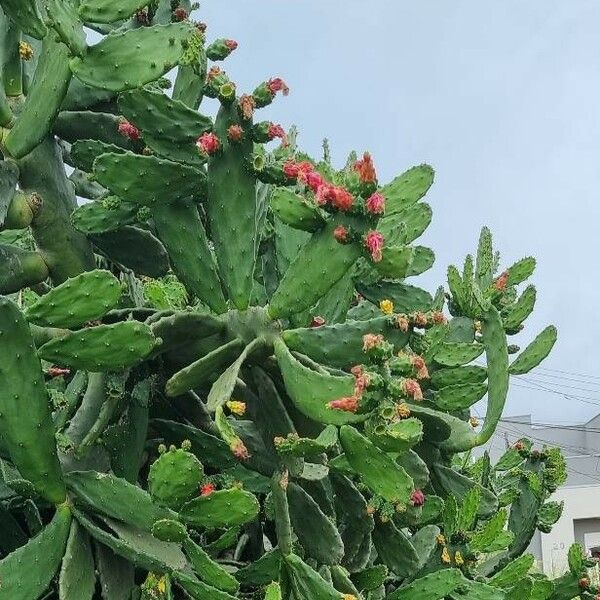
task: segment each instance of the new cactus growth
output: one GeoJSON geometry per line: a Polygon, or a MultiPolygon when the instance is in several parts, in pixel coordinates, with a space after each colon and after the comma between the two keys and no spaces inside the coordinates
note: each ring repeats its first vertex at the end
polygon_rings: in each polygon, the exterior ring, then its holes
{"type": "Polygon", "coordinates": [[[534,308],[535,288],[519,289],[536,267],[532,257],[501,270],[488,229],[482,230],[476,257],[448,270],[448,286],[434,295],[406,281],[433,266],[433,250],[413,244],[431,222],[432,210],[422,199],[433,182],[433,169],[420,164],[381,186],[371,154],[352,155],[342,170],[331,166],[327,144],[321,160],[298,151],[295,133],[257,116],[289,88],[276,76],[245,93],[214,61],[226,59],[238,43],[223,37],[206,44],[205,25],[189,20],[193,7],[187,2],[125,0],[72,2],[0,0],[1,57],[0,122],[0,439],[1,475],[0,598],[93,600],[98,577],[102,598],[264,598],[268,600],[570,599],[598,594],[587,575],[588,564],[576,547],[570,554],[570,572],[554,582],[531,571],[532,558],[524,553],[536,529],[547,532],[560,516],[562,506],[548,499],[564,478],[564,464],[555,448],[534,449],[524,440],[492,466],[486,456],[471,462],[463,454],[489,441],[502,415],[511,376],[531,371],[550,353],[557,333],[550,325],[513,359],[510,343],[534,308]],[[197,111],[205,96],[220,105],[214,120],[197,111]],[[88,48],[83,27],[110,33],[88,48]],[[469,409],[483,397],[488,407],[480,424],[469,409]],[[172,94],[165,93],[164,73],[178,67],[172,94]]]}

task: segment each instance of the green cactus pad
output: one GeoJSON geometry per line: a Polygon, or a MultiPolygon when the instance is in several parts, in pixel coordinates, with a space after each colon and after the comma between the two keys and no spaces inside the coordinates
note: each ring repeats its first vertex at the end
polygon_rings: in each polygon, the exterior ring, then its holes
{"type": "Polygon", "coordinates": [[[29,328],[22,314],[14,303],[7,298],[0,297],[0,332],[2,355],[0,362],[0,431],[4,442],[13,462],[23,477],[31,482],[39,494],[52,503],[59,503],[64,501],[66,493],[61,471],[57,456],[53,425],[51,417],[48,399],[40,363],[36,355],[29,328]]]}
{"type": "Polygon", "coordinates": [[[71,513],[67,505],[62,505],[57,510],[51,522],[35,537],[0,561],[0,571],[1,593],[4,598],[12,600],[31,600],[35,598],[40,598],[49,585],[60,565],[65,550],[71,522],[71,513]]]}
{"type": "Polygon", "coordinates": [[[83,24],[80,20],[77,13],[76,3],[72,0],[45,0],[44,4],[45,6],[50,24],[59,36],[61,41],[67,46],[73,55],[79,56],[83,56],[87,49],[87,42],[85,33],[83,28],[83,24]]]}
{"type": "Polygon", "coordinates": [[[413,254],[412,261],[406,274],[406,277],[419,275],[430,269],[433,265],[435,261],[435,254],[433,250],[427,247],[421,246],[415,246],[413,254]]]}
{"type": "Polygon", "coordinates": [[[291,554],[284,557],[283,567],[290,582],[290,586],[293,591],[293,598],[311,598],[322,600],[340,600],[341,594],[316,571],[295,554],[291,554]]]}
{"type": "Polygon", "coordinates": [[[46,343],[38,350],[40,357],[55,364],[69,366],[90,371],[103,371],[123,369],[138,363],[151,352],[157,342],[148,326],[134,321],[129,321],[106,325],[101,325],[71,333],[61,338],[54,339],[46,343]]]}
{"type": "Polygon", "coordinates": [[[258,501],[254,495],[241,489],[233,488],[213,492],[206,496],[200,496],[183,505],[180,511],[180,518],[190,526],[211,529],[240,525],[250,522],[258,515],[259,507],[258,501]]]}
{"type": "Polygon", "coordinates": [[[209,585],[187,573],[179,571],[173,574],[176,581],[185,591],[190,597],[196,600],[236,600],[236,597],[209,585]]]}
{"type": "Polygon", "coordinates": [[[326,452],[334,447],[338,440],[337,431],[336,426],[330,425],[323,429],[323,430],[315,439],[298,437],[293,434],[286,438],[282,438],[280,442],[275,444],[277,451],[282,455],[300,457],[304,458],[317,456],[326,452]]]}
{"type": "Polygon", "coordinates": [[[189,291],[217,313],[223,313],[227,309],[216,264],[197,208],[192,201],[181,201],[165,205],[159,205],[154,208],[154,221],[159,237],[168,250],[174,272],[189,291]]]}
{"type": "Polygon", "coordinates": [[[386,245],[394,246],[396,245],[400,246],[409,244],[421,236],[430,224],[432,219],[432,209],[428,204],[420,203],[393,214],[384,217],[379,221],[378,229],[384,237],[386,245]]]}
{"type": "Polygon", "coordinates": [[[244,566],[235,572],[235,576],[242,585],[247,586],[251,585],[258,586],[263,586],[278,578],[282,557],[280,549],[276,548],[267,552],[255,561],[244,566]]]}
{"type": "Polygon", "coordinates": [[[339,398],[351,396],[354,390],[354,378],[349,376],[334,376],[308,368],[298,361],[290,352],[282,341],[276,341],[275,346],[275,355],[281,371],[286,390],[297,409],[306,416],[320,423],[336,425],[340,425],[362,421],[367,417],[329,408],[328,403],[339,398]]]}
{"type": "Polygon", "coordinates": [[[403,453],[420,442],[423,437],[423,424],[418,418],[409,418],[377,427],[373,427],[367,426],[368,438],[376,445],[387,452],[399,453],[403,453]]]}
{"type": "Polygon", "coordinates": [[[168,573],[174,570],[185,569],[187,564],[184,554],[176,544],[160,541],[145,531],[107,518],[102,520],[116,535],[97,525],[86,515],[78,510],[74,509],[74,514],[77,520],[88,532],[93,538],[137,567],[160,574],[168,573]]]}
{"type": "Polygon", "coordinates": [[[124,153],[125,151],[122,147],[99,140],[91,139],[77,140],[71,147],[71,157],[74,162],[74,166],[86,172],[91,172],[93,169],[93,164],[96,158],[103,154],[111,153],[116,154],[124,153]]]}
{"type": "Polygon", "coordinates": [[[517,357],[510,365],[509,370],[511,375],[519,375],[527,373],[539,365],[548,355],[552,349],[557,339],[557,331],[555,327],[551,325],[542,331],[517,357]]]}
{"type": "MultiPolygon", "coordinates": [[[[526,575],[534,565],[535,561],[535,557],[531,554],[525,554],[510,562],[493,576],[489,580],[490,585],[500,588],[505,589],[512,587],[515,583],[517,581],[526,575]]],[[[578,572],[575,576],[579,576],[581,569],[578,572]]]]}
{"type": "Polygon", "coordinates": [[[433,388],[437,389],[455,385],[483,383],[487,378],[487,370],[483,367],[472,365],[459,367],[440,369],[432,372],[430,376],[430,383],[433,388]]]}
{"type": "Polygon", "coordinates": [[[99,156],[94,163],[94,172],[99,183],[124,200],[146,206],[151,206],[184,200],[192,198],[203,199],[203,188],[206,177],[201,171],[184,165],[152,156],[139,155],[129,152],[122,154],[109,153],[99,156]]]}
{"type": "Polygon", "coordinates": [[[327,215],[316,205],[310,203],[301,196],[286,188],[275,188],[271,194],[270,199],[270,204],[271,208],[281,221],[294,228],[310,232],[314,232],[324,227],[327,215]]]}
{"type": "Polygon", "coordinates": [[[121,120],[116,114],[88,111],[60,111],[54,123],[53,132],[63,140],[72,143],[79,141],[94,139],[105,143],[114,145],[125,150],[141,150],[140,141],[134,141],[118,133],[121,120]]]}
{"type": "Polygon", "coordinates": [[[302,488],[295,483],[289,482],[287,490],[287,494],[290,518],[293,529],[297,536],[300,543],[308,555],[322,564],[332,565],[340,563],[344,555],[344,545],[336,527],[328,517],[324,514],[319,506],[311,496],[302,488]]]}
{"type": "Polygon", "coordinates": [[[401,578],[407,577],[418,570],[421,558],[408,537],[400,530],[396,527],[392,521],[386,522],[378,522],[376,525],[372,535],[374,545],[381,560],[394,574],[401,578]]]}
{"type": "Polygon", "coordinates": [[[16,158],[21,158],[33,150],[47,135],[58,112],[69,85],[71,74],[68,64],[69,51],[65,45],[56,42],[53,35],[48,35],[43,42],[42,53],[36,69],[34,78],[24,106],[16,121],[5,140],[5,146],[10,155],[16,158]]]}
{"type": "Polygon", "coordinates": [[[384,247],[382,260],[374,265],[375,269],[382,277],[386,277],[392,279],[402,279],[406,277],[413,260],[414,248],[407,246],[386,246],[384,247]]]}
{"type": "Polygon", "coordinates": [[[394,305],[394,311],[397,313],[409,313],[415,311],[427,312],[431,309],[433,302],[432,296],[426,291],[416,287],[396,282],[388,281],[382,281],[375,284],[367,285],[357,284],[357,291],[368,300],[378,305],[381,301],[387,299],[392,301],[394,305]]]}
{"type": "Polygon", "coordinates": [[[162,519],[155,522],[152,526],[151,532],[153,536],[162,541],[181,543],[187,539],[187,531],[184,525],[177,521],[172,519],[162,519]]]}
{"type": "Polygon", "coordinates": [[[59,600],[68,600],[73,597],[82,600],[92,600],[96,585],[96,577],[94,561],[90,540],[88,534],[74,519],[71,523],[71,527],[61,567],[59,579],[59,600]]]}
{"type": "Polygon", "coordinates": [[[487,390],[487,385],[483,383],[466,383],[440,388],[432,393],[430,398],[435,407],[441,410],[452,412],[468,408],[483,398],[487,390]]]}
{"type": "Polygon", "coordinates": [[[386,566],[382,564],[378,564],[358,571],[351,574],[351,579],[359,591],[373,591],[380,587],[384,582],[388,574],[388,570],[386,566]]]}
{"type": "Polygon", "coordinates": [[[126,30],[107,36],[97,45],[90,47],[83,58],[73,58],[70,62],[71,71],[82,82],[97,87],[118,92],[140,87],[161,77],[178,63],[184,51],[184,45],[194,34],[194,26],[188,22],[181,22],[126,30]]]}
{"type": "MultiPolygon", "coordinates": [[[[186,310],[172,314],[167,314],[149,324],[154,335],[162,339],[161,351],[175,350],[182,346],[189,344],[191,338],[203,339],[222,332],[225,327],[224,322],[214,315],[205,311],[186,310]]],[[[236,357],[226,360],[225,364],[229,364],[236,357]]]]}
{"type": "Polygon", "coordinates": [[[7,15],[12,20],[26,33],[36,39],[42,40],[46,36],[47,30],[41,12],[39,3],[35,0],[2,0],[2,9],[7,15]]]}
{"type": "Polygon", "coordinates": [[[99,513],[119,520],[134,526],[150,531],[155,522],[162,519],[171,519],[176,516],[171,511],[156,504],[147,492],[121,478],[108,474],[91,471],[72,471],[65,476],[68,488],[74,495],[77,504],[92,508],[99,513]]]}
{"type": "Polygon", "coordinates": [[[295,329],[284,331],[282,335],[283,339],[290,350],[299,352],[308,356],[317,362],[340,368],[346,368],[360,363],[366,358],[362,349],[362,338],[366,333],[383,334],[388,342],[392,343],[396,351],[405,347],[409,339],[409,335],[392,326],[388,317],[382,316],[377,318],[361,321],[347,321],[342,323],[317,327],[295,329]]]}
{"type": "Polygon", "coordinates": [[[432,357],[438,364],[450,367],[455,367],[464,365],[472,361],[483,353],[485,347],[481,344],[475,343],[451,342],[444,342],[439,347],[432,357]]]}
{"type": "Polygon", "coordinates": [[[75,228],[83,233],[90,234],[99,234],[114,231],[128,225],[135,224],[138,220],[139,205],[120,201],[115,197],[111,197],[84,204],[76,209],[71,216],[71,220],[75,228]],[[111,206],[110,199],[115,201],[116,206],[111,206]]]}
{"type": "Polygon", "coordinates": [[[28,321],[42,326],[66,328],[74,328],[92,320],[100,318],[117,304],[121,295],[121,288],[118,279],[108,271],[100,270],[95,270],[83,273],[64,282],[39,298],[25,310],[25,314],[28,321]]]}
{"type": "Polygon", "coordinates": [[[508,306],[501,311],[501,314],[505,329],[509,332],[518,330],[520,326],[529,316],[533,311],[536,299],[536,290],[534,286],[530,285],[524,291],[514,304],[508,306]]]}
{"type": "Polygon", "coordinates": [[[238,589],[240,585],[234,576],[229,573],[219,564],[211,559],[207,553],[188,536],[183,541],[183,549],[198,577],[207,584],[217,589],[227,592],[235,593],[238,589]]]}
{"type": "Polygon", "coordinates": [[[79,5],[79,15],[82,20],[93,23],[112,23],[126,19],[145,6],[144,0],[121,0],[117,3],[112,0],[84,0],[79,5]]]}
{"type": "Polygon", "coordinates": [[[451,593],[462,585],[467,581],[459,569],[445,569],[427,575],[414,581],[411,583],[398,589],[391,594],[387,596],[386,600],[443,600],[447,595],[451,593]]]}
{"type": "Polygon", "coordinates": [[[509,276],[508,277],[507,285],[510,286],[518,285],[530,277],[534,272],[536,265],[536,260],[532,257],[527,257],[518,261],[511,266],[507,270],[509,276]]]}
{"type": "Polygon", "coordinates": [[[286,317],[304,310],[310,308],[340,280],[361,255],[361,247],[357,244],[339,244],[332,235],[337,223],[330,222],[322,229],[314,234],[310,240],[304,245],[285,273],[269,304],[269,313],[272,318],[286,317]]]}
{"type": "Polygon", "coordinates": [[[19,176],[19,171],[16,165],[13,161],[4,161],[0,161],[0,229],[1,229],[6,218],[14,196],[16,192],[16,188],[19,176]]]}
{"type": "MultiPolygon", "coordinates": [[[[215,124],[215,133],[219,138],[222,150],[211,156],[209,160],[209,193],[206,208],[216,255],[222,279],[230,299],[237,308],[242,310],[248,307],[253,285],[253,279],[258,241],[257,232],[257,221],[256,180],[249,166],[253,151],[253,142],[248,134],[239,142],[228,141],[228,129],[231,125],[240,124],[236,101],[220,107],[215,124]]],[[[251,123],[244,122],[244,127],[250,127],[251,123]]]]}
{"type": "Polygon", "coordinates": [[[136,274],[156,278],[165,276],[169,271],[169,257],[163,244],[151,232],[138,227],[126,226],[115,230],[91,235],[90,239],[102,254],[106,255],[109,259],[130,269],[136,274]]]}
{"type": "Polygon", "coordinates": [[[195,455],[182,449],[173,448],[162,454],[151,465],[148,477],[148,489],[152,497],[161,504],[175,510],[179,509],[184,503],[198,493],[204,474],[202,465],[195,455]]]}
{"type": "Polygon", "coordinates": [[[390,502],[407,505],[411,494],[414,489],[414,483],[403,468],[397,464],[383,451],[378,448],[367,438],[351,426],[343,426],[340,431],[340,441],[348,461],[352,467],[360,476],[362,482],[374,492],[390,502]]]}
{"type": "Polygon", "coordinates": [[[386,197],[386,214],[393,214],[413,205],[426,194],[433,182],[434,178],[434,170],[428,165],[424,164],[422,165],[413,167],[397,177],[393,181],[382,188],[381,193],[386,197]]]}

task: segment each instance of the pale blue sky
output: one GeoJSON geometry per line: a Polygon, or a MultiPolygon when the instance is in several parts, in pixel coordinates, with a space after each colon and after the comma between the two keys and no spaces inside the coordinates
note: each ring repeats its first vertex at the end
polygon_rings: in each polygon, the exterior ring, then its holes
{"type": "Polygon", "coordinates": [[[383,183],[415,163],[428,162],[436,168],[436,181],[427,198],[434,208],[434,221],[421,241],[436,250],[436,267],[419,282],[430,290],[445,279],[446,266],[474,250],[480,226],[488,224],[507,263],[530,253],[538,257],[536,313],[519,339],[524,344],[550,321],[559,326],[559,343],[543,367],[594,375],[587,383],[546,377],[555,373],[539,371],[532,377],[554,389],[592,398],[592,404],[513,386],[506,414],[533,413],[535,420],[577,422],[600,412],[600,372],[596,369],[600,352],[599,269],[600,243],[597,229],[600,222],[598,150],[600,142],[600,2],[581,0],[425,1],[359,0],[205,0],[196,16],[209,24],[208,38],[233,37],[241,46],[224,65],[241,90],[251,91],[261,79],[282,75],[290,85],[291,94],[262,112],[265,118],[300,127],[300,144],[312,153],[319,153],[322,137],[330,138],[334,158],[339,164],[351,149],[372,151],[383,183]],[[588,392],[567,387],[590,388],[588,392]]]}

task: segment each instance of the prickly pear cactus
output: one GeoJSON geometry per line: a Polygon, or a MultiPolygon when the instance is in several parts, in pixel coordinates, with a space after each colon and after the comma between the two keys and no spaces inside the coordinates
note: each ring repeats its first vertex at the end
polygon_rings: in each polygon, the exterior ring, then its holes
{"type": "Polygon", "coordinates": [[[327,143],[320,160],[299,151],[295,133],[257,116],[289,88],[281,78],[273,77],[244,93],[218,64],[238,47],[234,39],[210,39],[204,24],[192,22],[187,2],[0,0],[0,357],[0,599],[203,599],[328,600],[567,600],[597,595],[580,548],[571,549],[568,573],[553,582],[536,572],[527,548],[536,530],[548,532],[563,509],[549,498],[566,476],[560,452],[521,440],[495,464],[473,452],[493,436],[505,405],[511,377],[533,370],[551,351],[557,331],[550,325],[521,351],[510,343],[534,308],[536,288],[521,286],[535,271],[531,256],[503,270],[489,231],[483,228],[475,256],[467,256],[462,270],[450,266],[447,285],[432,294],[408,282],[434,265],[434,251],[415,242],[431,222],[432,209],[423,199],[433,182],[433,169],[420,164],[381,186],[371,154],[351,155],[342,170],[331,165],[327,143]],[[485,398],[486,408],[482,422],[471,414],[472,406],[485,398]],[[215,120],[198,111],[202,102],[217,104],[215,120]],[[101,40],[89,47],[84,28],[96,30],[101,40]],[[162,77],[177,66],[174,84],[162,77]]]}

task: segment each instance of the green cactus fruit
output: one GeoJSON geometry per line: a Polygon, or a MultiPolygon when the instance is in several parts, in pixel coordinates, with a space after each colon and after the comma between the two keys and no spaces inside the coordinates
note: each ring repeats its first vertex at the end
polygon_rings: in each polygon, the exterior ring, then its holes
{"type": "Polygon", "coordinates": [[[43,359],[53,363],[91,371],[103,371],[123,369],[133,365],[140,361],[150,353],[158,342],[147,325],[132,321],[127,321],[108,325],[101,325],[77,331],[60,338],[56,338],[43,345],[38,352],[43,359]]]}
{"type": "Polygon", "coordinates": [[[337,444],[338,438],[336,426],[328,425],[315,439],[309,438],[302,438],[293,433],[285,437],[276,437],[274,441],[275,447],[278,453],[283,456],[292,456],[305,458],[312,457],[322,454],[330,450],[337,444]]]}
{"type": "Polygon", "coordinates": [[[71,513],[67,505],[61,505],[57,510],[51,522],[35,537],[0,561],[0,567],[1,595],[8,600],[28,600],[41,597],[59,568],[65,551],[71,522],[71,513]]]}
{"type": "Polygon", "coordinates": [[[5,147],[11,156],[18,159],[26,155],[46,137],[60,108],[63,99],[67,92],[71,76],[71,72],[68,65],[69,52],[66,46],[56,41],[53,35],[49,35],[43,40],[42,53],[36,69],[34,78],[23,109],[5,140],[5,147]]]}
{"type": "Polygon", "coordinates": [[[145,6],[143,0],[121,0],[117,3],[107,0],[85,0],[79,4],[79,15],[83,21],[95,23],[111,23],[126,19],[145,6]]]}
{"type": "Polygon", "coordinates": [[[335,376],[308,368],[298,361],[290,352],[282,341],[275,341],[275,355],[279,365],[288,395],[301,413],[318,422],[325,424],[340,425],[362,421],[367,417],[333,409],[327,405],[330,401],[345,397],[352,396],[354,389],[354,378],[349,376],[335,376]]]}
{"type": "Polygon", "coordinates": [[[25,287],[38,284],[43,281],[48,277],[49,273],[48,267],[43,258],[38,252],[25,250],[16,246],[12,246],[0,244],[0,294],[9,294],[17,292],[25,287]]]}
{"type": "Polygon", "coordinates": [[[181,543],[187,538],[187,531],[184,525],[179,522],[172,519],[161,519],[152,524],[152,535],[161,541],[181,543]]]}
{"type": "Polygon", "coordinates": [[[326,222],[327,215],[316,205],[310,203],[301,196],[286,188],[279,188],[272,191],[270,198],[270,204],[271,208],[281,221],[294,228],[310,232],[314,232],[324,227],[326,222]]]}
{"type": "Polygon", "coordinates": [[[90,235],[90,239],[99,251],[114,262],[130,269],[138,275],[143,275],[154,278],[164,277],[169,272],[169,257],[167,251],[161,242],[152,233],[139,227],[125,226],[111,231],[90,235]]]}
{"type": "Polygon", "coordinates": [[[180,518],[186,523],[194,527],[200,527],[210,529],[240,525],[250,522],[257,516],[259,509],[258,501],[253,494],[238,488],[232,488],[213,492],[208,495],[195,498],[182,506],[180,511],[180,518]]]}
{"type": "Polygon", "coordinates": [[[423,427],[422,423],[419,419],[411,417],[394,422],[382,424],[379,420],[368,421],[365,430],[370,440],[377,446],[387,452],[404,454],[423,439],[423,427]]]}
{"type": "Polygon", "coordinates": [[[186,22],[124,30],[107,37],[90,48],[83,58],[76,57],[70,60],[70,67],[74,75],[82,82],[97,87],[118,92],[142,86],[161,77],[180,61],[184,50],[184,46],[195,33],[194,25],[186,22]]]}
{"type": "Polygon", "coordinates": [[[523,350],[511,364],[509,369],[511,375],[519,375],[527,373],[540,364],[548,355],[552,349],[557,339],[557,329],[553,326],[548,326],[523,350]]]}
{"type": "Polygon", "coordinates": [[[179,449],[172,447],[167,451],[161,454],[151,465],[148,478],[148,489],[153,498],[162,505],[177,510],[187,501],[198,494],[201,482],[204,476],[204,470],[202,464],[195,455],[188,451],[192,444],[188,441],[179,449]]]}
{"type": "Polygon", "coordinates": [[[61,567],[59,579],[59,600],[67,600],[71,598],[77,598],[83,600],[92,600],[96,585],[96,577],[94,561],[90,539],[87,533],[74,519],[71,523],[71,527],[61,567]]]}
{"type": "Polygon", "coordinates": [[[28,321],[43,326],[66,328],[74,328],[92,320],[100,318],[116,305],[121,295],[121,288],[118,279],[108,271],[96,270],[83,273],[64,282],[58,286],[53,288],[46,294],[27,307],[25,314],[28,321]]]}
{"type": "Polygon", "coordinates": [[[264,600],[282,600],[282,594],[280,584],[277,582],[271,582],[265,590],[264,600]]]}
{"type": "Polygon", "coordinates": [[[65,500],[66,491],[57,455],[54,433],[47,393],[39,360],[36,355],[29,328],[22,314],[14,303],[7,298],[0,297],[0,333],[2,353],[0,364],[0,432],[13,462],[23,477],[31,482],[39,494],[50,502],[58,504],[65,500]]]}
{"type": "Polygon", "coordinates": [[[150,531],[154,523],[163,519],[173,519],[176,515],[168,509],[158,505],[148,493],[137,486],[113,475],[91,471],[72,471],[66,475],[66,480],[69,491],[74,495],[76,504],[92,508],[99,513],[119,520],[136,527],[150,531]]]}
{"type": "Polygon", "coordinates": [[[394,462],[392,458],[376,446],[368,439],[351,426],[343,426],[340,430],[340,441],[350,465],[360,476],[362,482],[369,487],[372,491],[391,503],[406,507],[409,502],[411,494],[414,489],[414,483],[403,468],[394,462]]]}

